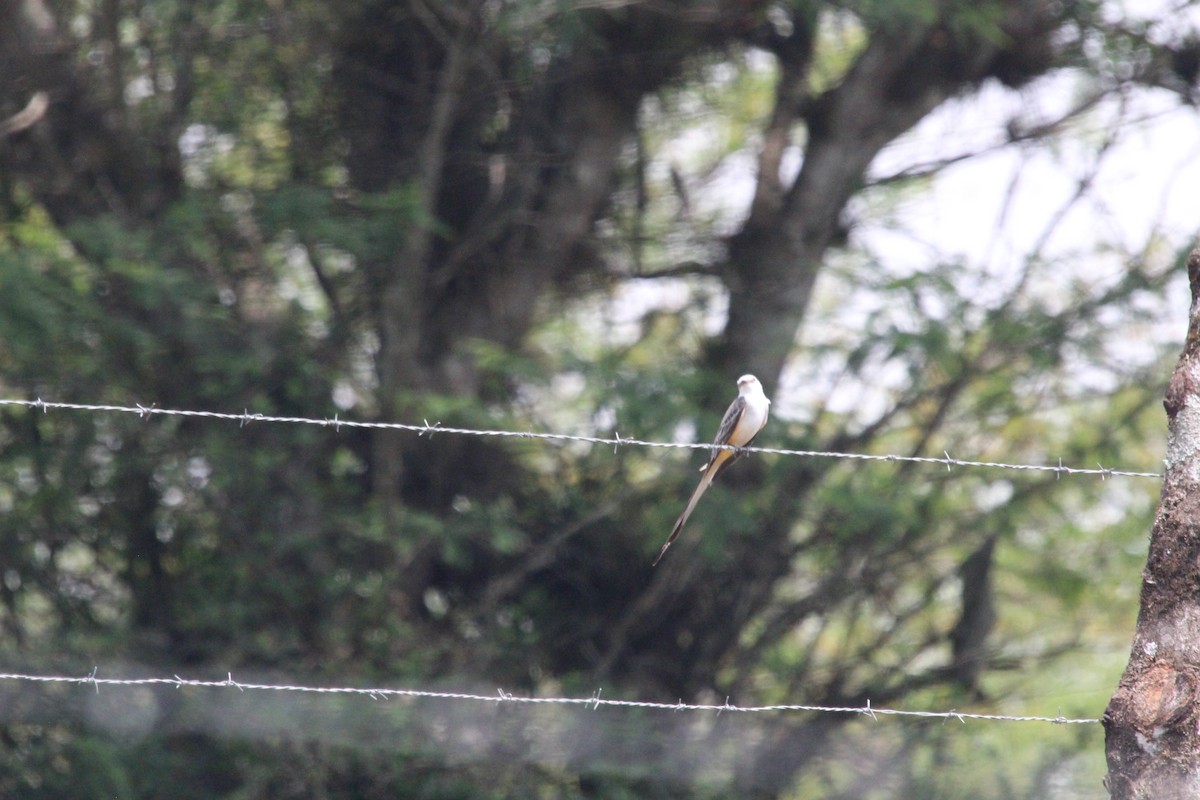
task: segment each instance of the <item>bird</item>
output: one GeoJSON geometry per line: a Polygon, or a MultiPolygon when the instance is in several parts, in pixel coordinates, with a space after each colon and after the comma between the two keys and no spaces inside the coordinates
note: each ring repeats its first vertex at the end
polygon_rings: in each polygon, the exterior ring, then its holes
{"type": "MultiPolygon", "coordinates": [[[[766,425],[769,413],[770,401],[766,396],[759,380],[751,373],[740,377],[737,382],[739,393],[724,415],[714,445],[748,446],[766,425]]],[[[707,463],[699,468],[704,474],[669,536],[652,565],[656,566],[679,534],[703,494],[716,478],[731,464],[743,455],[742,451],[714,448],[707,463]]]]}

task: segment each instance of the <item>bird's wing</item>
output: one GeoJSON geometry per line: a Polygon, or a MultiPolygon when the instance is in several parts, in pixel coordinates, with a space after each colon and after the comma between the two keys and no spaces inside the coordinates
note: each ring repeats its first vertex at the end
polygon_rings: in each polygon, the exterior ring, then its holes
{"type": "MultiPolygon", "coordinates": [[[[667,550],[681,532],[683,527],[702,495],[722,471],[741,456],[740,452],[733,450],[713,449],[707,462],[700,469],[704,474],[692,495],[685,509],[677,521],[671,533],[652,565],[657,565],[667,550]]],[[[744,415],[747,405],[746,399],[740,395],[731,403],[724,416],[714,442],[716,446],[730,443],[744,415]]],[[[747,446],[757,434],[757,430],[749,439],[738,446],[747,446]]]]}
{"type": "Polygon", "coordinates": [[[652,565],[656,566],[670,546],[679,535],[700,498],[710,485],[723,466],[733,460],[735,453],[731,451],[718,450],[713,452],[717,460],[709,465],[706,473],[701,479],[683,512],[675,524],[669,537],[666,541],[652,565]]]}
{"type": "MultiPolygon", "coordinates": [[[[717,435],[714,441],[714,445],[721,445],[728,444],[746,409],[746,399],[740,395],[730,405],[723,418],[717,435]]],[[[699,471],[705,471],[717,460],[719,455],[737,455],[736,451],[713,449],[706,464],[701,467],[699,471]]]]}

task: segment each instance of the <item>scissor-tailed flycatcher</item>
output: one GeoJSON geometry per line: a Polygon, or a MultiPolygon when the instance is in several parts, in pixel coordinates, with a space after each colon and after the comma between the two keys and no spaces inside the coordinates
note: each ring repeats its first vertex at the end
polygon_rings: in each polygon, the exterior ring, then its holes
{"type": "MultiPolygon", "coordinates": [[[[714,444],[744,447],[749,445],[766,424],[769,412],[770,401],[765,395],[761,384],[755,376],[747,374],[738,379],[739,395],[726,411],[714,444]]],[[[744,454],[736,450],[713,449],[708,462],[699,469],[705,473],[692,495],[685,509],[677,521],[670,535],[653,564],[657,564],[681,531],[702,495],[721,472],[744,454]]]]}

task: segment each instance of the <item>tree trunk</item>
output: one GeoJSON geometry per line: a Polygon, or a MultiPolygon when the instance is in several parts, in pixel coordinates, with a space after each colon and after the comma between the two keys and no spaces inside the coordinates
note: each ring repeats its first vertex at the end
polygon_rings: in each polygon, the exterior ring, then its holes
{"type": "Polygon", "coordinates": [[[1104,716],[1108,769],[1107,785],[1113,800],[1200,798],[1200,706],[1196,706],[1200,688],[1200,249],[1193,251],[1187,265],[1192,298],[1187,339],[1164,400],[1169,426],[1165,478],[1143,577],[1139,614],[1130,660],[1104,716]]]}
{"type": "MultiPolygon", "coordinates": [[[[1015,86],[1046,69],[1054,33],[1060,24],[1056,4],[1036,0],[1002,3],[997,30],[966,30],[948,36],[947,19],[921,23],[914,19],[897,29],[876,31],[850,71],[835,87],[808,99],[797,85],[808,86],[806,33],[796,36],[802,41],[777,54],[782,65],[777,107],[768,128],[758,178],[762,184],[744,226],[729,242],[729,261],[722,275],[730,294],[729,321],[710,358],[714,368],[727,375],[755,372],[770,391],[793,349],[827,251],[847,234],[842,216],[850,199],[866,182],[870,165],[879,152],[949,98],[992,77],[1015,86]],[[790,186],[779,185],[777,152],[793,114],[804,121],[807,139],[800,170],[790,186]]],[[[803,33],[812,24],[801,11],[796,13],[795,28],[803,33]]]]}

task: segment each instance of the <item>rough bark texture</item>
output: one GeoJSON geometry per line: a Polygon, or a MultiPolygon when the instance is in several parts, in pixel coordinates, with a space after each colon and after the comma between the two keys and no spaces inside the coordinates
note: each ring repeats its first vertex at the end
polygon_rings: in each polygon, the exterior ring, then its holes
{"type": "Polygon", "coordinates": [[[1143,577],[1139,614],[1130,661],[1104,716],[1108,773],[1107,785],[1113,800],[1200,798],[1200,649],[1200,253],[1197,249],[1187,260],[1192,299],[1186,344],[1171,379],[1164,403],[1169,421],[1166,474],[1143,577]]]}

